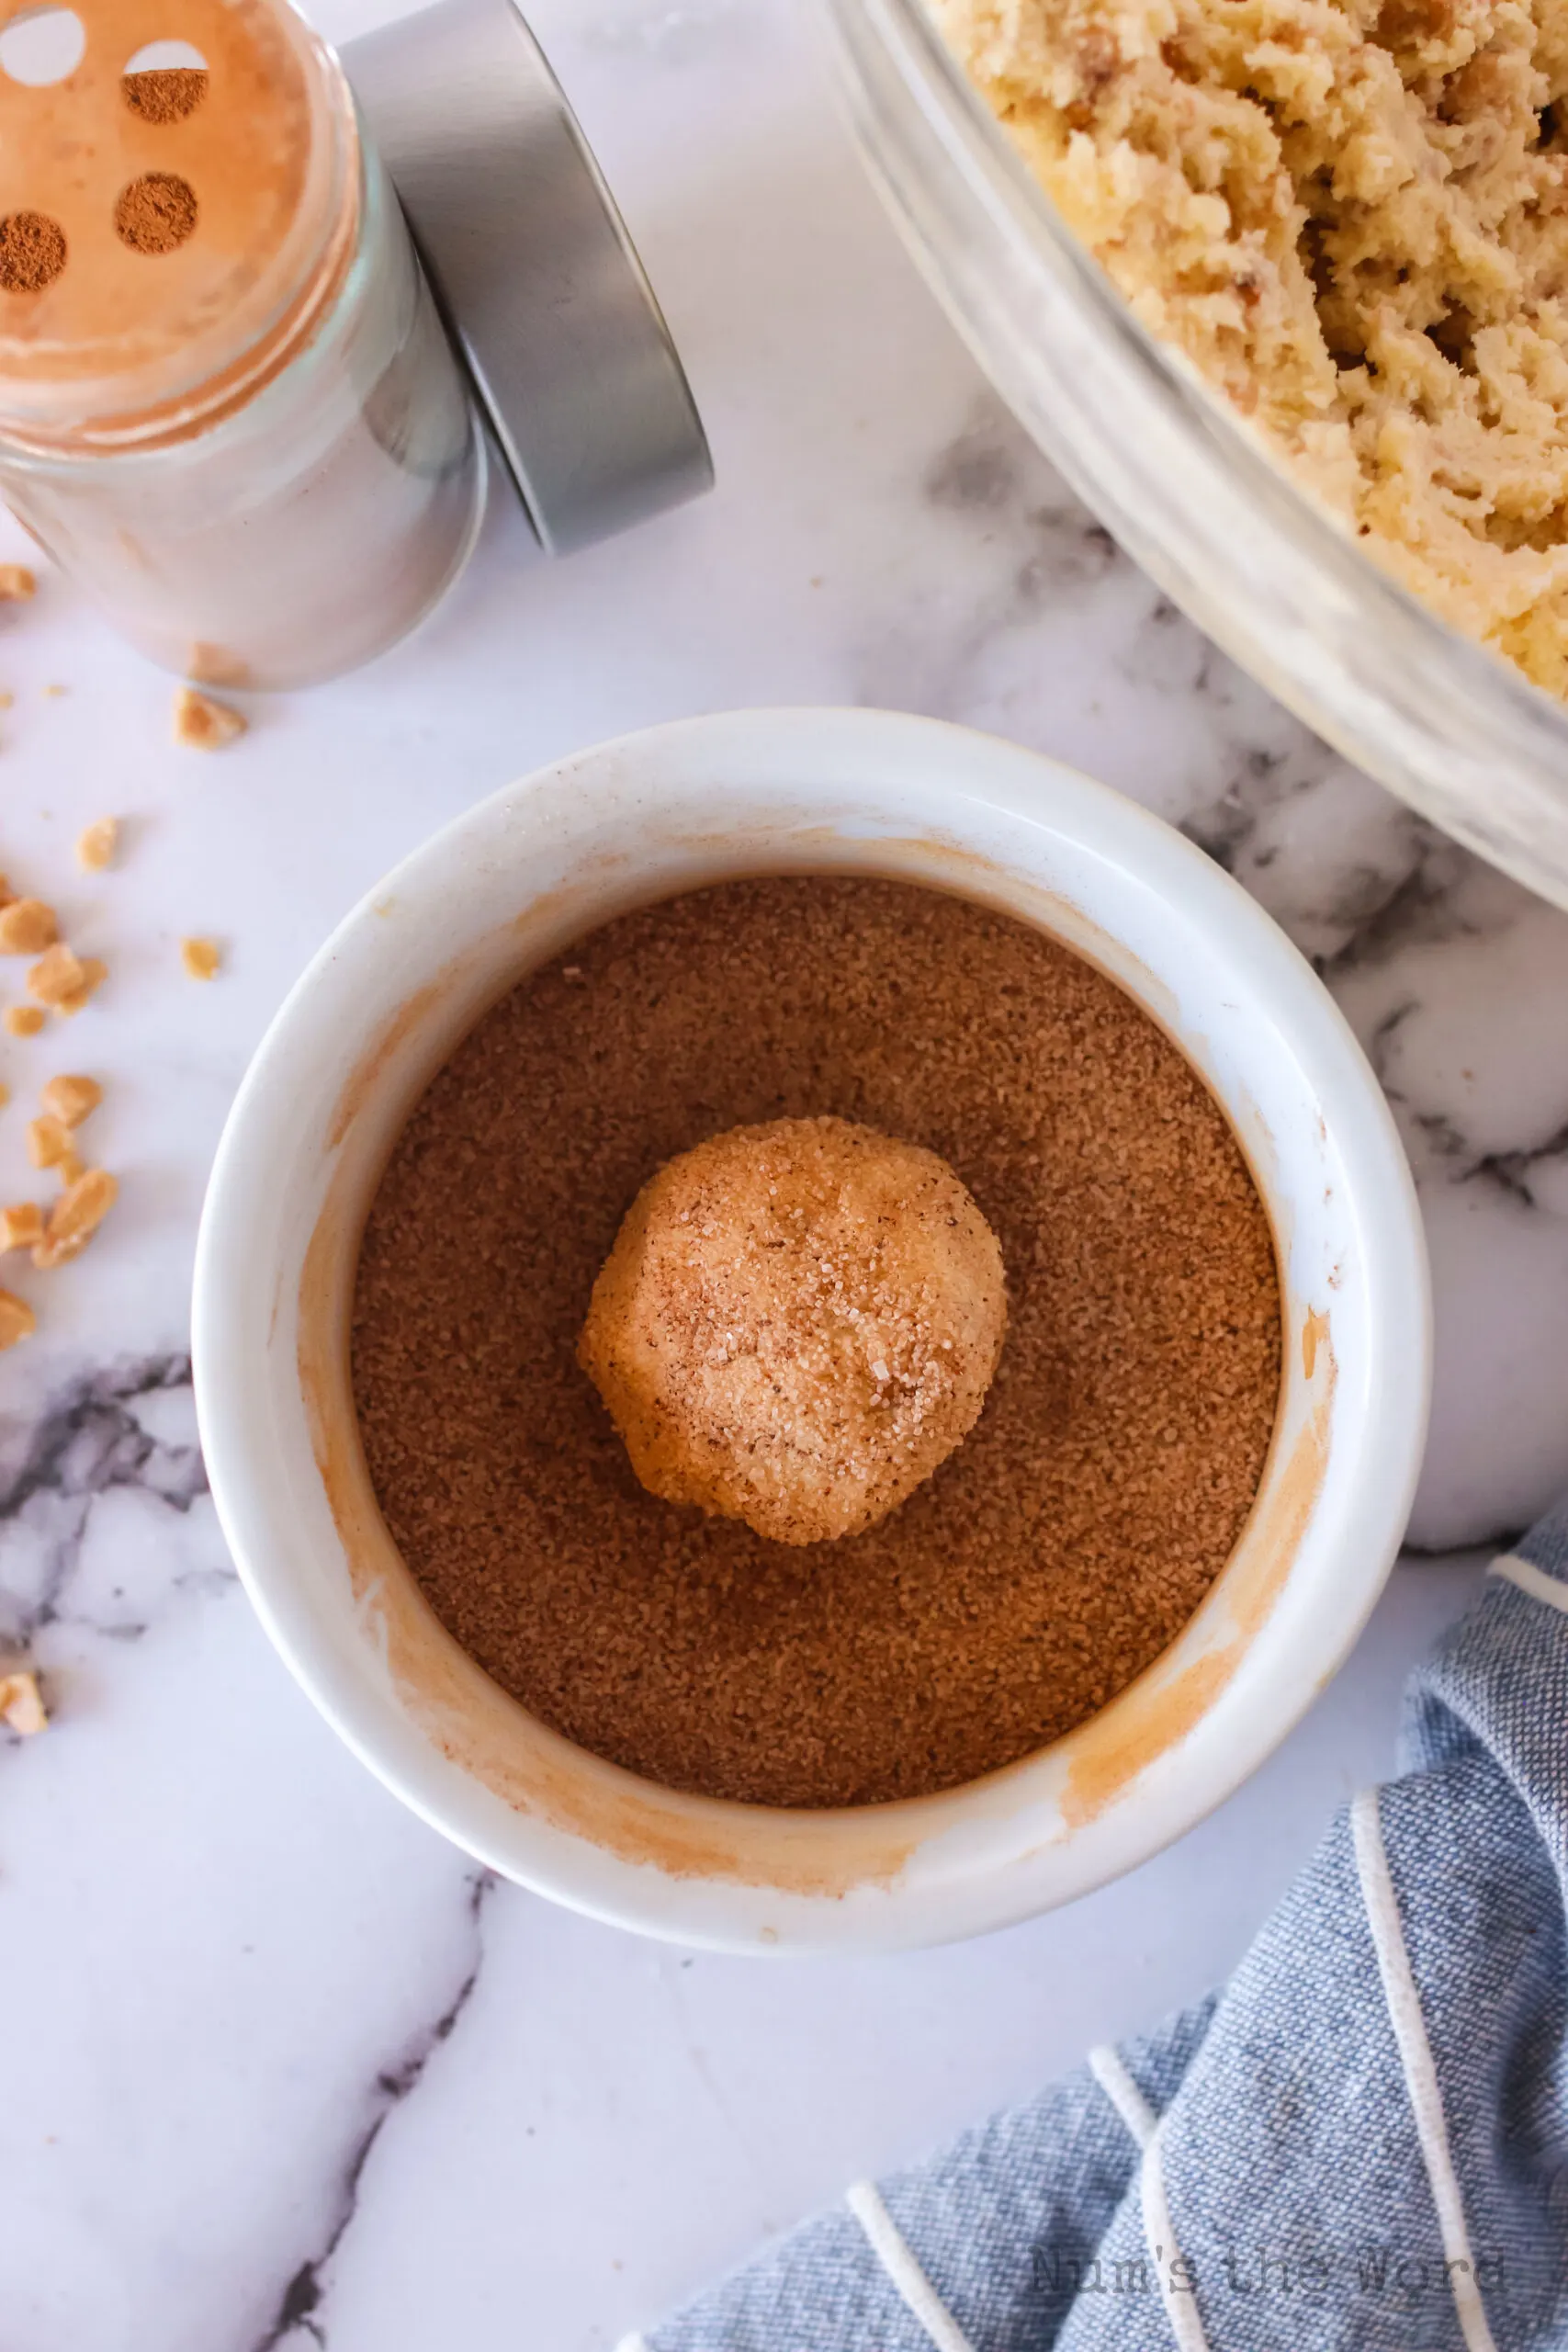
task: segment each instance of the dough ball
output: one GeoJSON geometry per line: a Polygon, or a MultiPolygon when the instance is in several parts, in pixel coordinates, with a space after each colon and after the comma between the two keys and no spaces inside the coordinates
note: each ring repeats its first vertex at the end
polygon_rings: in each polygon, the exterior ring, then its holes
{"type": "Polygon", "coordinates": [[[897,1508],[951,1453],[976,1423],[998,1360],[1006,1325],[1005,1273],[998,1241],[956,1174],[933,1152],[835,1117],[741,1126],[705,1141],[660,1168],[635,1200],[595,1284],[579,1350],[645,1487],[663,1498],[743,1521],[762,1536],[796,1545],[858,1532],[897,1508]]]}

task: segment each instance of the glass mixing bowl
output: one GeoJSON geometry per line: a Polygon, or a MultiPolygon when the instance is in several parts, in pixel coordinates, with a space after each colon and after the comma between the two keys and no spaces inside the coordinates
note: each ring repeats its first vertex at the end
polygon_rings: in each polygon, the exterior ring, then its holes
{"type": "Polygon", "coordinates": [[[871,175],[925,274],[1000,393],[1068,482],[1163,589],[1211,637],[1319,734],[1447,831],[1534,889],[1568,908],[1568,712],[1489,650],[1461,638],[1376,567],[1340,523],[1300,491],[1260,439],[1206,390],[1183,356],[1153,340],[1060,219],[916,0],[824,0],[854,128],[871,175]]]}

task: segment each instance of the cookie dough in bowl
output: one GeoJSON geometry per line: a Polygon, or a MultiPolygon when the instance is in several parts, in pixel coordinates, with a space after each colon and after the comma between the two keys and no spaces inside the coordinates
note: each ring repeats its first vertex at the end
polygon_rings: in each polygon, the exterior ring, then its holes
{"type": "Polygon", "coordinates": [[[1548,0],[826,0],[853,124],[874,182],[976,355],[1025,427],[1125,549],[1210,637],[1336,749],[1486,858],[1568,905],[1568,329],[1562,288],[1568,259],[1568,144],[1560,123],[1568,37],[1548,0]]]}
{"type": "Polygon", "coordinates": [[[1554,0],[935,0],[939,22],[1060,209],[1153,333],[1175,341],[1214,388],[1273,435],[1310,484],[1348,517],[1381,560],[1456,626],[1495,645],[1551,692],[1568,692],[1568,137],[1554,110],[1568,94],[1568,18],[1554,0]]]}

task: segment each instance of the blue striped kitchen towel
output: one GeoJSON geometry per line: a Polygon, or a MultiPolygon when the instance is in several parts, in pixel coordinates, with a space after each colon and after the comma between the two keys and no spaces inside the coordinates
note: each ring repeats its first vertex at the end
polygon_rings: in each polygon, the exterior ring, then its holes
{"type": "Polygon", "coordinates": [[[1482,1597],[1409,1686],[1403,1777],[1352,1802],[1219,1995],[1144,2039],[1095,2051],[1078,2073],[1027,2106],[994,2118],[924,2166],[852,2189],[844,2204],[622,2352],[1517,2352],[1568,2345],[1568,1506],[1494,1566],[1482,1597]]]}

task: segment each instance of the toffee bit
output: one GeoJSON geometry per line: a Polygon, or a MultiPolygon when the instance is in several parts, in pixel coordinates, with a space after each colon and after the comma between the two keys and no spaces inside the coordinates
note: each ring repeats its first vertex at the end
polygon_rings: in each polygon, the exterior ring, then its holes
{"type": "Polygon", "coordinates": [[[6,1009],[5,1015],[6,1027],[11,1035],[18,1037],[35,1035],[44,1025],[47,1016],[42,1007],[36,1005],[16,1005],[6,1009]]]}
{"type": "Polygon", "coordinates": [[[62,1161],[71,1148],[68,1130],[57,1117],[44,1114],[36,1117],[29,1123],[27,1133],[28,1156],[33,1168],[42,1170],[56,1167],[62,1161]]]}
{"type": "Polygon", "coordinates": [[[32,1250],[33,1265],[42,1270],[51,1270],[79,1254],[87,1245],[118,1197],[118,1182],[112,1174],[101,1169],[92,1169],[78,1176],[53,1204],[47,1221],[44,1240],[32,1250]]]}
{"type": "MultiPolygon", "coordinates": [[[[22,1737],[35,1736],[47,1727],[48,1718],[36,1674],[28,1669],[17,1669],[0,1676],[0,1719],[14,1735],[22,1737]]],[[[10,1343],[0,1340],[0,1345],[10,1343]]]]}
{"type": "Polygon", "coordinates": [[[0,1253],[33,1248],[43,1239],[45,1228],[44,1215],[37,1203],[28,1202],[0,1208],[0,1253]]]}
{"type": "Polygon", "coordinates": [[[0,955],[38,955],[54,944],[59,936],[55,910],[39,899],[14,899],[0,908],[0,955]]]}
{"type": "Polygon", "coordinates": [[[183,967],[189,978],[201,981],[210,981],[217,974],[221,965],[221,951],[217,942],[210,937],[186,937],[180,941],[180,952],[183,967]]]}
{"type": "Polygon", "coordinates": [[[86,967],[65,943],[55,943],[33,966],[26,976],[28,992],[45,1005],[57,1006],[85,985],[86,967]]]}
{"type": "Polygon", "coordinates": [[[36,594],[36,576],[28,567],[17,564],[0,564],[0,602],[18,603],[30,601],[36,594]]]}
{"type": "Polygon", "coordinates": [[[83,1010],[107,977],[107,967],[101,959],[91,957],[83,960],[79,966],[81,977],[77,985],[56,1001],[56,1011],[68,1017],[73,1017],[83,1010]]]}
{"type": "Polygon", "coordinates": [[[42,1088],[39,1098],[44,1111],[55,1118],[67,1129],[75,1129],[102,1102],[104,1091],[100,1083],[92,1078],[77,1074],[62,1074],[51,1079],[42,1088]]]}
{"type": "Polygon", "coordinates": [[[81,866],[86,871],[102,872],[114,865],[118,848],[119,829],[118,819],[105,816],[89,824],[79,836],[76,844],[76,856],[81,866]]]}
{"type": "Polygon", "coordinates": [[[224,747],[245,732],[249,722],[239,711],[194,687],[186,686],[176,695],[174,708],[174,733],[175,741],[186,747],[209,751],[224,747]]]}
{"type": "Polygon", "coordinates": [[[6,1351],[36,1331],[37,1318],[33,1309],[25,1300],[4,1289],[0,1289],[0,1351],[6,1351]]]}

